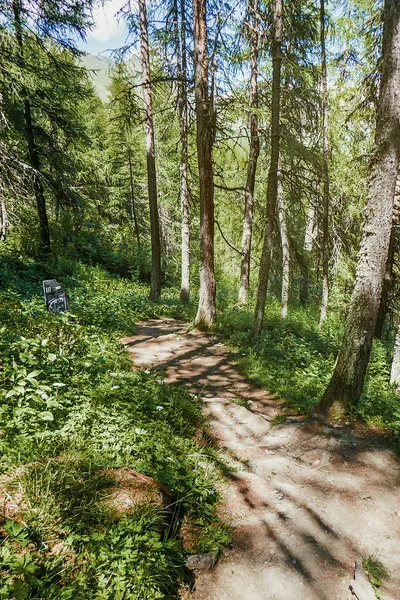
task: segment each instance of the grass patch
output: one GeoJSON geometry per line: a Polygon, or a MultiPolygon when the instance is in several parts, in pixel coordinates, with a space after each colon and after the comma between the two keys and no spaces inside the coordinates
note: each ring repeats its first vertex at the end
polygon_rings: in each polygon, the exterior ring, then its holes
{"type": "MultiPolygon", "coordinates": [[[[236,360],[244,375],[257,385],[277,395],[294,414],[309,414],[311,410],[319,401],[329,382],[341,342],[344,320],[337,312],[331,311],[325,327],[319,331],[319,311],[310,307],[305,310],[301,308],[291,308],[287,320],[280,319],[280,304],[273,298],[269,298],[266,309],[264,325],[261,335],[255,340],[251,335],[253,313],[250,306],[241,309],[236,306],[227,306],[219,317],[217,329],[223,339],[231,345],[236,352],[236,360]]],[[[369,424],[400,430],[400,399],[394,388],[389,383],[389,369],[392,344],[390,340],[384,343],[379,340],[374,340],[370,363],[360,404],[351,416],[362,420],[369,424]]]]}
{"type": "Polygon", "coordinates": [[[282,424],[287,420],[287,416],[283,415],[276,415],[271,421],[271,426],[276,426],[282,424]]]}
{"type": "Polygon", "coordinates": [[[376,588],[379,588],[382,584],[382,580],[388,578],[388,574],[384,566],[375,555],[369,555],[363,558],[362,563],[364,569],[368,574],[370,583],[376,588]]]}
{"type": "Polygon", "coordinates": [[[253,316],[249,310],[226,310],[219,320],[218,328],[222,335],[237,349],[236,359],[244,374],[260,386],[279,396],[294,412],[308,412],[322,394],[328,382],[338,347],[337,333],[328,327],[324,332],[319,332],[312,316],[302,311],[292,311],[287,320],[282,320],[279,314],[280,308],[277,302],[271,299],[267,306],[264,328],[260,336],[255,340],[250,334],[253,316]]]}
{"type": "Polygon", "coordinates": [[[234,398],[233,397],[232,402],[249,410],[251,409],[251,402],[247,399],[240,396],[238,396],[234,398]]]}

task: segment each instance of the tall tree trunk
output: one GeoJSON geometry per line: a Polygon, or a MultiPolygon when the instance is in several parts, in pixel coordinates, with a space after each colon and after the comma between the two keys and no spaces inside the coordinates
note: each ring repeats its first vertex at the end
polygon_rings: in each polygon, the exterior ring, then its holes
{"type": "Polygon", "coordinates": [[[181,283],[180,300],[184,303],[188,303],[190,299],[190,230],[189,207],[188,168],[188,128],[187,105],[187,61],[186,38],[186,17],[184,0],[180,0],[180,5],[178,10],[178,1],[174,0],[175,24],[175,37],[177,64],[179,125],[180,129],[180,143],[181,147],[180,158],[180,193],[181,215],[181,283]]]}
{"type": "Polygon", "coordinates": [[[215,131],[215,117],[209,92],[208,83],[207,30],[206,19],[206,0],[193,0],[194,24],[195,90],[196,120],[196,135],[200,191],[200,283],[198,311],[195,320],[195,326],[211,327],[215,324],[216,314],[216,291],[214,267],[214,185],[213,176],[212,153],[215,131]]]}
{"type": "Polygon", "coordinates": [[[329,130],[328,115],[329,107],[326,56],[325,31],[325,0],[320,0],[320,24],[321,58],[322,93],[323,97],[322,102],[323,130],[323,204],[322,227],[322,268],[323,272],[322,289],[322,300],[319,326],[322,327],[326,321],[328,308],[329,294],[329,198],[330,194],[329,185],[329,130]]]}
{"type": "Polygon", "coordinates": [[[380,305],[374,335],[378,339],[382,337],[384,325],[388,314],[390,311],[389,303],[394,281],[394,263],[395,255],[398,249],[399,237],[398,231],[399,223],[400,195],[400,180],[398,176],[396,186],[396,190],[394,204],[394,212],[393,216],[388,255],[382,289],[380,305]]]}
{"type": "MultiPolygon", "coordinates": [[[[240,285],[238,299],[238,303],[242,305],[246,303],[248,298],[250,283],[250,266],[252,235],[254,203],[254,195],[256,171],[260,145],[259,142],[258,119],[257,113],[252,112],[250,116],[250,143],[246,182],[245,187],[245,194],[244,221],[242,239],[242,252],[240,285]]],[[[250,83],[250,110],[258,107],[258,46],[259,42],[258,19],[258,0],[250,0],[249,7],[249,11],[251,15],[251,60],[250,83]]]]}
{"type": "Polygon", "coordinates": [[[394,345],[394,351],[392,363],[391,367],[390,380],[390,384],[396,384],[397,388],[400,388],[400,327],[399,327],[396,334],[394,345]]]}
{"type": "Polygon", "coordinates": [[[315,206],[311,203],[308,210],[306,227],[304,241],[304,249],[307,254],[309,254],[312,252],[315,238],[315,206]]]}
{"type": "Polygon", "coordinates": [[[138,0],[140,23],[140,35],[141,55],[142,77],[144,101],[145,117],[146,149],[148,186],[148,191],[150,214],[151,243],[152,255],[151,285],[149,299],[151,301],[155,301],[159,299],[161,295],[161,284],[162,280],[161,267],[161,247],[158,205],[157,185],[155,151],[152,96],[149,47],[148,34],[148,26],[146,4],[145,0],[138,0]]]}
{"type": "Polygon", "coordinates": [[[5,201],[4,194],[1,184],[0,187],[0,241],[4,241],[6,239],[9,223],[7,211],[5,201]]]}
{"type": "Polygon", "coordinates": [[[392,226],[392,231],[390,237],[389,249],[385,272],[382,285],[382,290],[380,302],[376,324],[374,333],[374,337],[379,339],[382,338],[384,326],[389,309],[389,299],[393,281],[393,276],[394,260],[396,245],[396,231],[392,226]]]}
{"type": "Polygon", "coordinates": [[[283,0],[273,0],[272,53],[272,66],[273,70],[272,93],[271,132],[271,155],[268,179],[266,211],[266,226],[260,266],[256,306],[253,329],[253,334],[258,335],[262,329],[266,300],[271,259],[272,243],[272,237],[276,208],[278,184],[278,168],[280,148],[280,107],[282,51],[281,47],[282,39],[283,20],[282,18],[283,0]]]}
{"type": "Polygon", "coordinates": [[[356,406],[361,394],[368,364],[379,307],[388,254],[393,212],[393,208],[400,154],[400,3],[396,0],[385,0],[381,86],[377,114],[374,155],[372,160],[364,227],[354,288],[341,349],[330,383],[321,400],[317,413],[324,416],[336,401],[341,407],[356,406]]]}
{"type": "MultiPolygon", "coordinates": [[[[28,149],[29,161],[33,171],[33,186],[36,202],[39,220],[39,232],[40,236],[39,255],[48,255],[51,249],[50,236],[46,204],[42,183],[41,174],[41,168],[39,154],[35,139],[34,129],[32,115],[31,106],[25,87],[22,91],[25,127],[25,133],[28,149]]],[[[24,49],[21,18],[21,6],[19,0],[13,0],[13,12],[16,38],[19,50],[19,64],[22,70],[24,67],[24,49]]]]}
{"type": "Polygon", "coordinates": [[[304,242],[304,265],[300,265],[301,270],[300,293],[300,303],[304,306],[307,304],[309,296],[309,279],[310,257],[313,248],[315,236],[315,207],[313,203],[310,203],[307,214],[306,228],[304,242]]]}
{"type": "Polygon", "coordinates": [[[347,46],[347,41],[346,43],[346,47],[343,56],[340,73],[339,78],[340,82],[344,82],[346,75],[350,54],[349,50],[347,46]]]}
{"type": "Polygon", "coordinates": [[[278,176],[277,205],[278,209],[278,215],[282,252],[282,280],[281,303],[281,318],[283,319],[287,317],[289,294],[290,272],[290,254],[286,220],[286,209],[283,188],[282,175],[282,171],[279,169],[278,176]]]}
{"type": "Polygon", "coordinates": [[[131,149],[127,139],[127,147],[129,170],[130,192],[130,197],[131,213],[132,219],[133,231],[136,237],[138,249],[139,251],[141,248],[141,244],[137,216],[135,197],[134,187],[133,174],[132,160],[131,149]]]}

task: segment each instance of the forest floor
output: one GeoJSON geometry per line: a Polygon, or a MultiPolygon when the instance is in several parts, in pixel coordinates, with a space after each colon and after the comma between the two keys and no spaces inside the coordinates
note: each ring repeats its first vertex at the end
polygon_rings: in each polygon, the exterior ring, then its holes
{"type": "Polygon", "coordinates": [[[137,336],[123,339],[136,367],[161,369],[167,382],[187,385],[192,392],[201,396],[214,442],[226,455],[233,468],[226,482],[221,482],[222,498],[221,515],[233,525],[233,544],[214,569],[198,576],[195,591],[189,596],[193,600],[347,600],[356,558],[370,559],[371,564],[381,563],[387,572],[377,595],[386,600],[399,600],[400,596],[400,464],[391,440],[377,431],[352,426],[348,423],[322,424],[297,416],[286,417],[287,412],[282,402],[248,382],[239,372],[227,348],[213,335],[187,329],[187,322],[164,319],[139,323],[137,336]]]}

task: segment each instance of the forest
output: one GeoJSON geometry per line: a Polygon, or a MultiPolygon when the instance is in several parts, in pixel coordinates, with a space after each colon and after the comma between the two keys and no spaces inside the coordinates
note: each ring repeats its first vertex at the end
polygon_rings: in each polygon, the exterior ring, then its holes
{"type": "MultiPolygon", "coordinates": [[[[281,549],[280,576],[287,582],[290,568],[306,587],[279,591],[277,579],[256,593],[250,583],[229,591],[224,566],[239,551],[242,569],[250,554],[239,545],[227,498],[245,471],[269,483],[267,499],[280,472],[253,467],[274,436],[297,426],[310,454],[315,443],[321,454],[306,466],[322,475],[353,463],[356,490],[365,460],[388,461],[381,471],[396,472],[400,429],[400,168],[400,3],[396,0],[133,0],[122,2],[88,0],[1,0],[0,15],[0,599],[136,599],[333,600],[340,587],[325,593],[319,575],[298,566],[308,550],[281,549]],[[96,7],[109,4],[127,32],[119,46],[97,57],[85,51],[85,42],[96,24],[96,7]],[[45,280],[56,280],[69,296],[68,311],[47,310],[43,293],[45,280]],[[238,436],[232,448],[218,428],[217,409],[238,415],[229,432],[238,436]],[[189,566],[192,557],[212,557],[213,580],[189,566]],[[240,426],[265,429],[244,451],[240,426]],[[358,455],[332,454],[333,443],[358,446],[358,455]],[[199,375],[199,363],[221,359],[199,375]],[[139,364],[139,356],[150,349],[155,358],[139,364]],[[233,379],[223,381],[226,367],[233,379]],[[190,374],[178,374],[178,364],[190,374]]],[[[372,597],[395,600],[399,589],[398,534],[391,530],[388,519],[376,528],[374,543],[349,529],[339,557],[323,558],[336,579],[354,577],[348,562],[360,558],[372,597]]],[[[398,475],[384,484],[370,472],[362,485],[375,480],[369,514],[393,518],[398,475]]],[[[351,481],[334,499],[341,508],[351,481]]],[[[350,586],[352,600],[368,597],[350,586]]]]}

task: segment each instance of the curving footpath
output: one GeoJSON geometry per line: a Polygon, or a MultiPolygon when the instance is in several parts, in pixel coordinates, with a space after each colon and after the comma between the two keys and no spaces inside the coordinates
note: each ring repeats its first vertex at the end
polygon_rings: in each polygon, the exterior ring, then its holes
{"type": "Polygon", "coordinates": [[[390,575],[381,589],[386,600],[400,600],[400,465],[394,450],[382,436],[337,425],[325,426],[292,417],[279,426],[270,423],[285,410],[276,398],[250,384],[239,372],[225,347],[213,335],[193,330],[187,331],[187,323],[170,319],[139,323],[137,336],[123,339],[136,368],[155,368],[164,371],[166,382],[185,385],[202,398],[216,445],[226,451],[237,467],[223,487],[224,500],[223,511],[233,524],[233,546],[212,571],[199,575],[191,600],[339,600],[356,599],[349,590],[356,560],[361,556],[374,556],[381,561],[390,575]],[[234,403],[239,397],[245,406],[234,403]]]}

